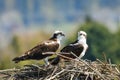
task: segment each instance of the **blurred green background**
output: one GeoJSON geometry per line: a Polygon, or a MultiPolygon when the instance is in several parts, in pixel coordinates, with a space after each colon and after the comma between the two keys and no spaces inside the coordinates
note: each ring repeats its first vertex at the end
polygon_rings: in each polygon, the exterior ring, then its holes
{"type": "Polygon", "coordinates": [[[36,44],[45,40],[49,39],[55,30],[62,30],[66,35],[65,39],[62,40],[62,45],[60,49],[64,47],[66,45],[76,40],[78,31],[82,30],[86,31],[88,35],[87,40],[87,42],[89,46],[88,50],[83,58],[84,59],[95,60],[97,59],[104,60],[103,54],[105,54],[107,58],[107,59],[111,59],[111,62],[116,64],[120,64],[120,30],[120,0],[68,0],[0,0],[0,69],[5,69],[9,68],[20,67],[26,64],[41,64],[44,62],[40,61],[34,61],[32,60],[28,61],[24,61],[17,64],[13,63],[12,60],[14,57],[22,55],[24,52],[30,49],[36,45],[36,44]]]}

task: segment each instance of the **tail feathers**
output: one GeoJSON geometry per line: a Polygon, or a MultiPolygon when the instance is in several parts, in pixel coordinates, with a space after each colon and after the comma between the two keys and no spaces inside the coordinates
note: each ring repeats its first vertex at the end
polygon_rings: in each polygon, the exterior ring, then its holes
{"type": "Polygon", "coordinates": [[[51,65],[57,65],[60,61],[60,57],[58,56],[55,58],[54,59],[51,63],[51,65]]]}
{"type": "Polygon", "coordinates": [[[21,61],[26,60],[27,55],[26,57],[26,55],[24,56],[17,57],[12,60],[13,61],[16,63],[19,63],[21,61]]]}
{"type": "Polygon", "coordinates": [[[22,60],[18,57],[15,58],[11,61],[15,61],[13,62],[18,63],[22,60]]]}

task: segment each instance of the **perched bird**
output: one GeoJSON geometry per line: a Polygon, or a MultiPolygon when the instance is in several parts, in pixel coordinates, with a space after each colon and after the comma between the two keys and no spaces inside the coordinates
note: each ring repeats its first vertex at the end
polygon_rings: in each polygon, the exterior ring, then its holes
{"type": "Polygon", "coordinates": [[[33,59],[31,60],[39,60],[44,59],[46,64],[49,64],[48,59],[48,57],[52,55],[53,54],[44,54],[42,53],[49,52],[56,52],[58,49],[60,45],[60,40],[62,40],[62,38],[66,35],[61,31],[55,31],[52,37],[48,40],[41,43],[29,50],[24,53],[25,54],[19,57],[14,58],[12,61],[15,61],[13,62],[17,63],[21,61],[33,59]]]}
{"type": "MultiPolygon", "coordinates": [[[[61,55],[71,58],[75,59],[76,57],[76,56],[80,59],[81,58],[85,55],[86,49],[87,51],[88,46],[86,42],[87,35],[86,32],[82,31],[81,31],[79,32],[78,33],[78,39],[74,42],[64,47],[61,51],[61,55]],[[66,53],[68,54],[63,54],[66,53]]],[[[64,57],[64,58],[63,57],[58,55],[58,56],[51,61],[51,64],[54,65],[58,64],[61,58],[63,58],[64,59],[68,59],[64,57]]]]}

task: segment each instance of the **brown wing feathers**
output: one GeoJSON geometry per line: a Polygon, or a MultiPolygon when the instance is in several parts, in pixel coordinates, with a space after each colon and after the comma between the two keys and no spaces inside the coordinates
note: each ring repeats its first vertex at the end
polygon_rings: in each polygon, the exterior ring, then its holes
{"type": "Polygon", "coordinates": [[[51,52],[49,51],[54,52],[58,49],[59,45],[55,40],[54,43],[49,43],[52,41],[47,41],[43,43],[38,45],[31,49],[26,52],[25,53],[23,56],[17,57],[12,60],[16,62],[14,63],[17,63],[21,61],[26,60],[32,59],[39,60],[44,58],[48,56],[50,56],[50,54],[48,55],[44,55],[41,53],[47,52],[51,52]],[[47,43],[49,44],[46,44],[47,43]]]}

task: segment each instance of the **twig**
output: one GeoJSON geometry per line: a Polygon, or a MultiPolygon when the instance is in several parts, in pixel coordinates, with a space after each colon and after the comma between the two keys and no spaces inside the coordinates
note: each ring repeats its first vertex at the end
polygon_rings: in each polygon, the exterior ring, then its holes
{"type": "Polygon", "coordinates": [[[107,62],[107,58],[104,52],[103,51],[103,56],[105,60],[105,64],[109,63],[107,62]]]}
{"type": "Polygon", "coordinates": [[[19,69],[14,69],[16,68],[12,69],[0,70],[0,73],[7,72],[16,72],[21,70],[19,69]]]}
{"type": "Polygon", "coordinates": [[[88,80],[89,75],[88,73],[85,80],[88,80]]]}
{"type": "Polygon", "coordinates": [[[76,73],[77,72],[83,74],[87,74],[85,75],[90,74],[94,75],[93,74],[95,75],[95,73],[91,72],[87,72],[86,70],[86,72],[75,70],[67,70],[65,71],[71,72],[75,72],[76,73]]]}
{"type": "Polygon", "coordinates": [[[51,80],[55,78],[57,76],[65,71],[65,69],[64,69],[58,73],[55,73],[57,74],[53,76],[48,79],[45,80],[51,80]]]}
{"type": "Polygon", "coordinates": [[[71,74],[71,76],[70,80],[73,80],[74,76],[74,74],[71,74]]]}
{"type": "Polygon", "coordinates": [[[55,67],[51,75],[52,76],[55,72],[56,71],[58,66],[55,66],[55,67]]]}

